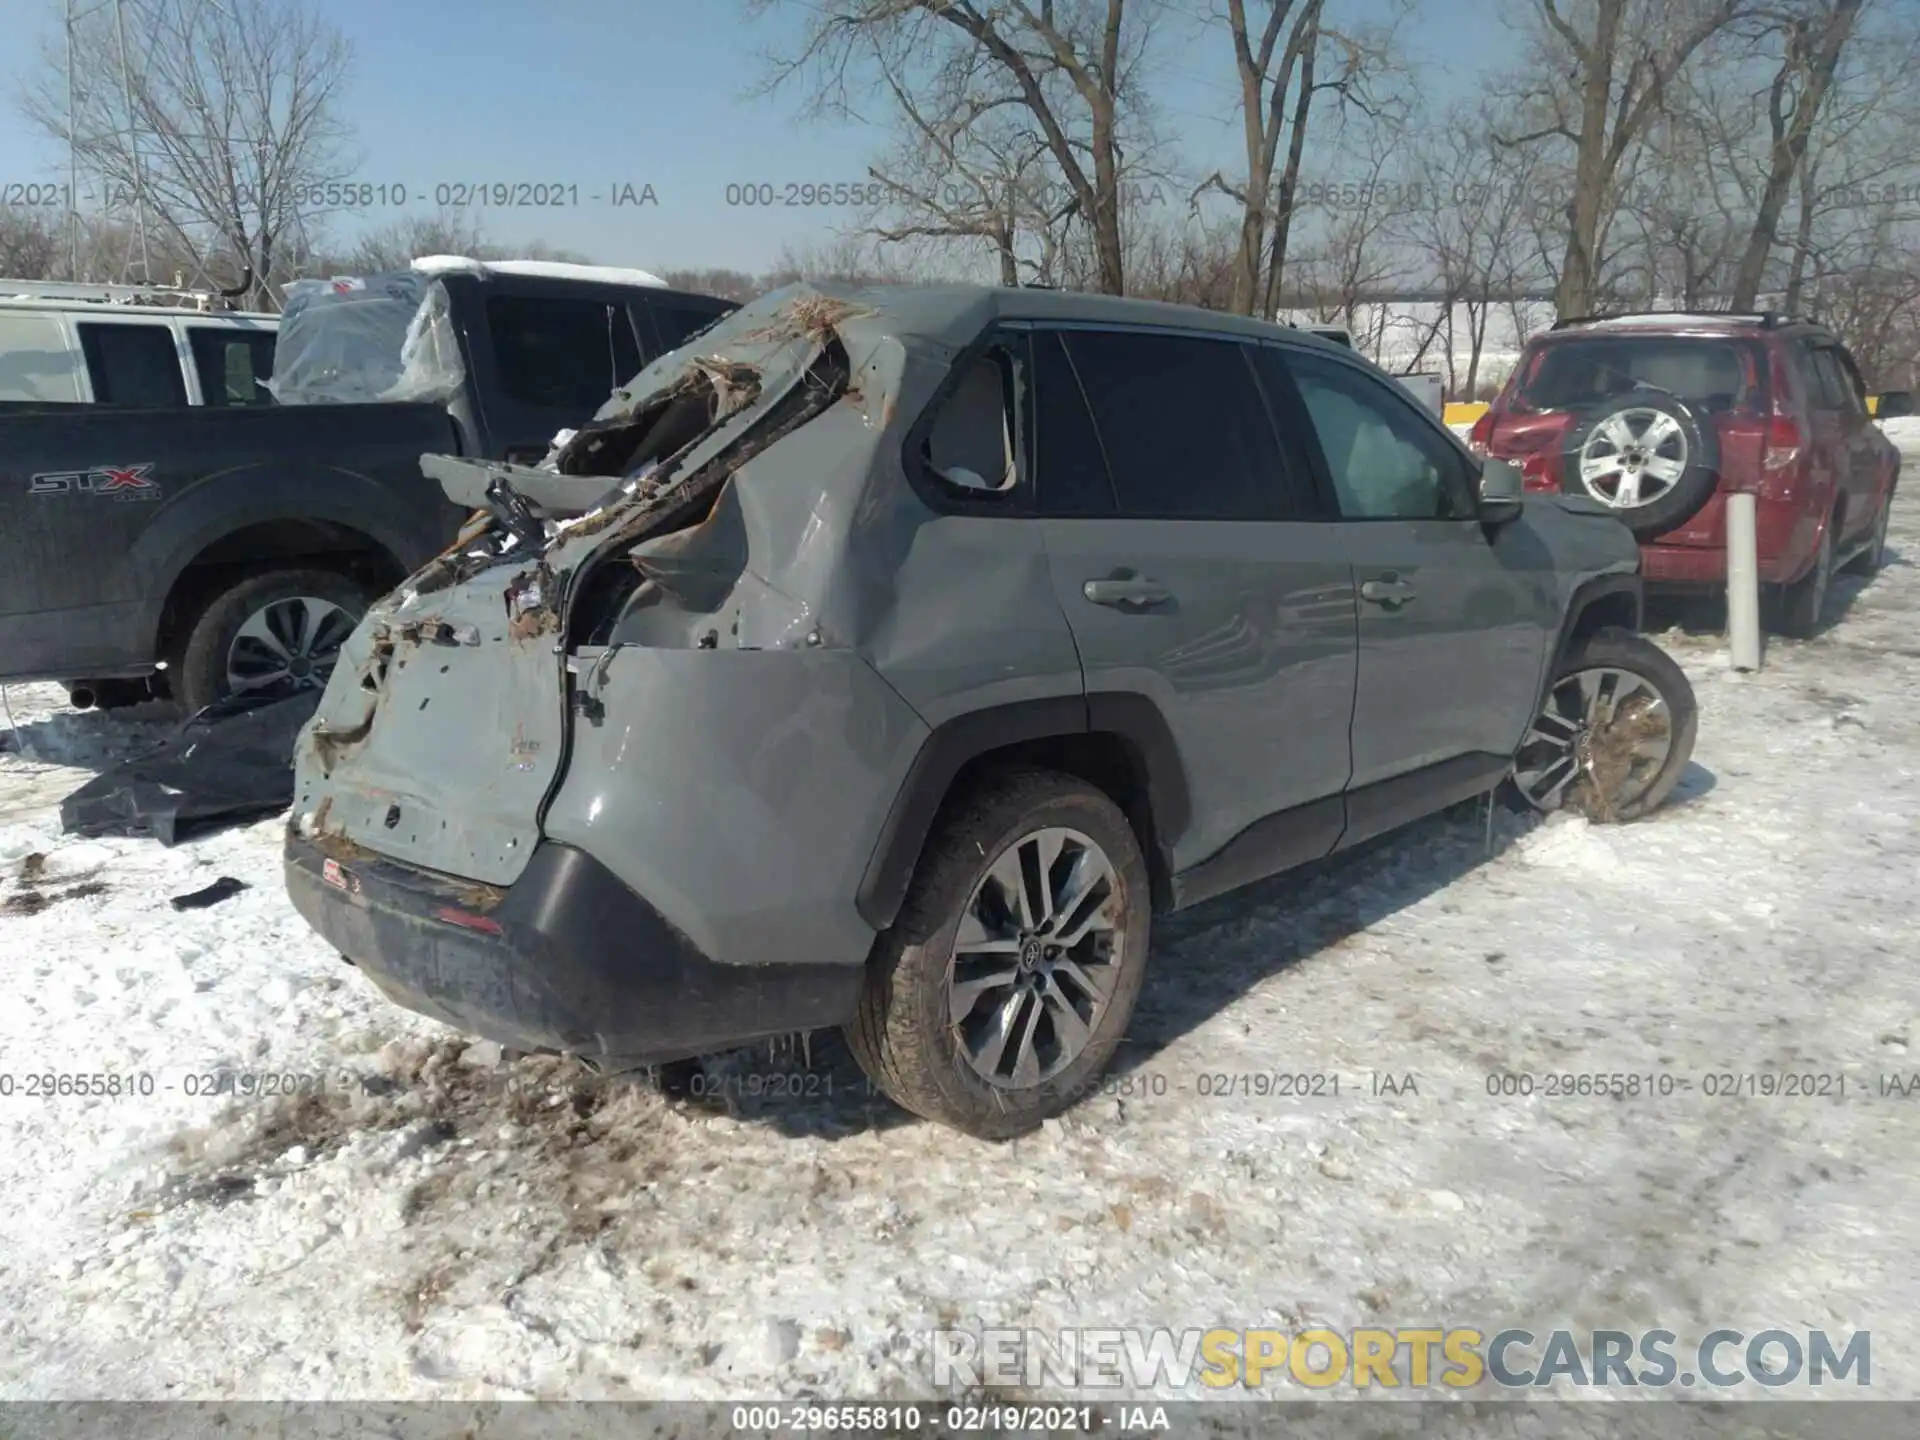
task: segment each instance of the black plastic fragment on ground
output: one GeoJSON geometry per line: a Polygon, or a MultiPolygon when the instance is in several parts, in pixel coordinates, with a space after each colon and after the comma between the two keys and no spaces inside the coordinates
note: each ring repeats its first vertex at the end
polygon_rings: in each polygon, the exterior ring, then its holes
{"type": "Polygon", "coordinates": [[[246,883],[230,876],[221,876],[209,885],[199,890],[170,898],[170,905],[177,911],[208,908],[249,888],[246,883]]]}
{"type": "Polygon", "coordinates": [[[317,688],[294,691],[272,688],[242,693],[211,705],[181,724],[170,737],[151,750],[109,768],[65,798],[60,808],[64,831],[90,839],[105,836],[152,837],[169,846],[223,827],[282,811],[292,802],[292,753],[298,733],[317,708],[322,692],[317,688]]]}

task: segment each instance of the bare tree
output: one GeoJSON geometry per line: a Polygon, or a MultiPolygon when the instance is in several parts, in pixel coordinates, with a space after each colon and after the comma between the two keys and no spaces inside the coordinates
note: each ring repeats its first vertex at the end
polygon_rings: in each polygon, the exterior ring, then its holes
{"type": "Polygon", "coordinates": [[[1761,12],[1762,23],[1780,39],[1782,55],[1767,94],[1768,152],[1765,179],[1734,282],[1732,307],[1749,310],[1755,303],[1777,241],[1779,225],[1823,107],[1839,71],[1843,51],[1854,36],[1865,0],[1789,0],[1761,12]]]}
{"type": "Polygon", "coordinates": [[[1338,322],[1353,332],[1356,346],[1372,353],[1378,351],[1385,334],[1386,307],[1374,304],[1367,312],[1371,327],[1358,325],[1363,303],[1399,288],[1411,288],[1417,281],[1411,258],[1394,240],[1405,185],[1396,166],[1394,138],[1377,128],[1369,132],[1367,152],[1351,186],[1354,203],[1334,210],[1316,235],[1301,247],[1290,269],[1286,290],[1277,298],[1287,308],[1309,311],[1320,322],[1338,322]]]}
{"type": "Polygon", "coordinates": [[[305,215],[326,205],[326,185],[349,174],[343,150],[348,135],[337,108],[352,56],[346,38],[306,0],[126,0],[117,17],[111,7],[98,6],[75,22],[72,50],[73,118],[69,127],[66,56],[50,54],[41,85],[24,96],[26,115],[54,138],[72,144],[80,162],[100,177],[107,207],[137,209],[205,268],[214,263],[250,271],[256,303],[271,304],[272,286],[286,268],[285,246],[305,215]]]}
{"type": "Polygon", "coordinates": [[[1445,344],[1448,393],[1469,396],[1477,392],[1491,325],[1502,301],[1543,282],[1531,245],[1528,221],[1534,160],[1529,150],[1504,147],[1491,140],[1485,109],[1462,107],[1414,147],[1410,171],[1422,178],[1407,187],[1408,204],[1393,228],[1405,245],[1425,257],[1438,293],[1438,310],[1431,330],[1417,340],[1414,363],[1417,367],[1433,339],[1445,344]],[[1465,348],[1464,366],[1455,359],[1465,348]]]}
{"type": "Polygon", "coordinates": [[[889,53],[884,32],[869,32],[875,65],[902,125],[893,149],[868,168],[883,196],[870,209],[872,235],[889,244],[983,242],[989,251],[1001,285],[1017,285],[1025,274],[1052,281],[1063,227],[1072,223],[1079,203],[1059,186],[1047,141],[1002,68],[980,47],[949,46],[937,74],[921,74],[911,55],[889,53]]]}
{"type": "Polygon", "coordinates": [[[1613,186],[1631,149],[1640,142],[1677,74],[1703,46],[1743,13],[1750,0],[1514,0],[1528,21],[1532,49],[1516,88],[1519,114],[1499,138],[1508,145],[1553,145],[1565,154],[1570,174],[1564,208],[1555,302],[1563,315],[1591,311],[1597,299],[1613,186]]]}
{"type": "Polygon", "coordinates": [[[0,277],[19,279],[42,280],[55,278],[60,272],[64,258],[61,233],[54,217],[57,212],[40,207],[18,206],[0,206],[0,277]]]}
{"type": "Polygon", "coordinates": [[[1239,237],[1230,308],[1244,314],[1274,314],[1286,261],[1310,119],[1316,96],[1329,91],[1341,104],[1374,114],[1368,85],[1383,64],[1386,43],[1381,37],[1364,38],[1327,25],[1325,0],[1228,0],[1222,24],[1233,45],[1245,160],[1245,177],[1231,180],[1216,169],[1200,186],[1230,197],[1239,212],[1239,237]]]}
{"type": "MultiPolygon", "coordinates": [[[[1043,146],[1055,181],[1092,238],[1096,288],[1115,295],[1125,290],[1121,201],[1128,113],[1140,84],[1136,70],[1149,28],[1140,13],[1149,7],[1120,0],[829,0],[815,7],[797,53],[778,63],[772,84],[805,72],[813,76],[812,106],[826,113],[856,114],[852,93],[878,54],[894,58],[894,74],[906,80],[886,91],[895,102],[914,89],[910,78],[916,71],[937,75],[955,64],[955,52],[977,53],[1043,146]]],[[[750,14],[769,11],[775,0],[745,0],[750,14]]]]}
{"type": "Polygon", "coordinates": [[[409,216],[365,232],[342,258],[346,273],[371,274],[407,269],[413,260],[428,255],[461,255],[477,259],[494,258],[495,252],[476,214],[445,210],[435,214],[409,216]]]}

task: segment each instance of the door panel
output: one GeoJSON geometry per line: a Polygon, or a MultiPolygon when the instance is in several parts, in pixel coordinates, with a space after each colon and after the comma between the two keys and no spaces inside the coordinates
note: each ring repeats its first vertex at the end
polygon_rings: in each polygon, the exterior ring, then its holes
{"type": "Polygon", "coordinates": [[[1510,756],[1532,717],[1542,663],[1557,619],[1549,556],[1522,525],[1490,533],[1476,520],[1472,473],[1457,446],[1397,388],[1354,362],[1286,346],[1263,351],[1262,373],[1315,445],[1314,462],[1341,517],[1341,545],[1355,567],[1358,651],[1350,789],[1355,791],[1435,766],[1450,776],[1460,756],[1510,756]]]}
{"type": "Polygon", "coordinates": [[[1117,691],[1144,694],[1158,706],[1175,738],[1187,774],[1193,822],[1173,846],[1176,871],[1204,861],[1249,826],[1267,816],[1339,792],[1349,778],[1348,729],[1355,695],[1354,606],[1351,573],[1333,526],[1310,523],[1057,519],[1041,521],[1055,592],[1078,647],[1088,692],[1117,691]],[[1166,589],[1167,601],[1139,607],[1094,603],[1084,587],[1128,569],[1166,589]]]}
{"type": "Polygon", "coordinates": [[[1848,497],[1845,533],[1839,538],[1843,543],[1863,538],[1877,523],[1880,462],[1879,432],[1865,405],[1866,389],[1848,355],[1837,346],[1826,351],[1840,395],[1839,428],[1845,451],[1845,492],[1848,497]]]}
{"type": "MultiPolygon", "coordinates": [[[[1088,691],[1143,694],[1158,707],[1176,741],[1192,801],[1186,833],[1168,837],[1176,872],[1209,860],[1260,820],[1338,795],[1347,781],[1355,667],[1353,577],[1339,526],[1312,514],[1311,494],[1276,433],[1243,344],[1213,338],[1091,329],[1037,332],[1031,360],[1036,392],[1034,446],[1041,525],[1055,597],[1072,630],[1088,691]]],[[[1312,853],[1326,853],[1337,837],[1337,825],[1327,828],[1312,853]]]]}
{"type": "Polygon", "coordinates": [[[1541,622],[1554,606],[1543,554],[1537,566],[1508,566],[1478,522],[1451,520],[1393,520],[1354,526],[1349,539],[1361,592],[1391,574],[1405,599],[1361,600],[1358,627],[1359,660],[1353,744],[1354,789],[1471,753],[1512,754],[1532,717],[1549,628],[1541,622]]]}

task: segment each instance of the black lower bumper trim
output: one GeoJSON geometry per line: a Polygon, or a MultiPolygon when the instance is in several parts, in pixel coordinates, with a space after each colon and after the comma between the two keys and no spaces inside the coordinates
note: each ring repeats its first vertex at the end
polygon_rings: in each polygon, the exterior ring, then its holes
{"type": "Polygon", "coordinates": [[[842,1025],[856,1009],[865,956],[845,965],[729,965],[713,961],[606,867],[574,847],[542,842],[521,876],[495,903],[478,888],[359,852],[332,859],[315,843],[289,832],[284,863],[289,894],[303,918],[398,1004],[514,1049],[565,1051],[613,1068],[691,1057],[777,1034],[842,1025]]]}

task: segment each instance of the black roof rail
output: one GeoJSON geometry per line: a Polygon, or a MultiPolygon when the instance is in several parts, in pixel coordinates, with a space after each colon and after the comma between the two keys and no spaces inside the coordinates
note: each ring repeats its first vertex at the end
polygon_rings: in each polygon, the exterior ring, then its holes
{"type": "Polygon", "coordinates": [[[1568,317],[1556,320],[1550,328],[1555,331],[1574,326],[1627,318],[1670,317],[1677,321],[1693,318],[1752,320],[1759,323],[1762,328],[1773,329],[1789,325],[1813,323],[1801,317],[1786,315],[1773,311],[1645,310],[1601,313],[1568,317]]]}

